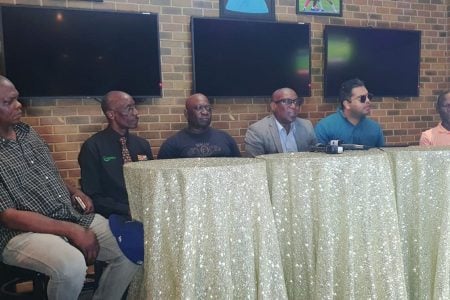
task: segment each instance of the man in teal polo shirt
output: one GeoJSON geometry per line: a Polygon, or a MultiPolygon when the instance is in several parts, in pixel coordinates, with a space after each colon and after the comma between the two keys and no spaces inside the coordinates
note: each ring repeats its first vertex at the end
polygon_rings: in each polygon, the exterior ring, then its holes
{"type": "Polygon", "coordinates": [[[336,113],[334,113],[318,122],[315,128],[315,131],[318,142],[322,144],[328,144],[332,140],[339,140],[344,144],[353,144],[364,145],[370,147],[380,147],[384,146],[384,137],[383,132],[379,124],[366,116],[370,114],[372,94],[369,93],[365,86],[364,82],[359,79],[352,79],[342,83],[339,95],[341,106],[336,113]]]}

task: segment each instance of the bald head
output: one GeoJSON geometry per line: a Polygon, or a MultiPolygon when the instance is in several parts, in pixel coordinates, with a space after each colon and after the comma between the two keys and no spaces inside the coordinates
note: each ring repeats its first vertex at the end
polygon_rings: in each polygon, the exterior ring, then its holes
{"type": "Polygon", "coordinates": [[[201,102],[205,102],[209,104],[209,100],[208,99],[205,95],[200,93],[197,93],[190,96],[186,99],[185,106],[187,110],[190,109],[192,109],[192,107],[197,105],[197,103],[201,102]]]}
{"type": "Polygon", "coordinates": [[[7,78],[1,75],[0,76],[0,85],[4,85],[13,86],[15,85],[7,78]]]}
{"type": "Polygon", "coordinates": [[[128,94],[124,92],[120,91],[110,91],[103,97],[101,105],[102,110],[107,118],[108,122],[113,129],[122,135],[126,133],[129,129],[137,128],[138,123],[138,112],[135,106],[135,102],[133,98],[128,94]]]}
{"type": "Polygon", "coordinates": [[[296,93],[293,89],[285,87],[286,88],[281,88],[274,91],[272,95],[272,101],[277,101],[277,100],[285,98],[285,94],[286,95],[290,96],[288,98],[293,95],[295,95],[295,98],[297,98],[297,94],[296,93]]]}
{"type": "Polygon", "coordinates": [[[113,110],[122,102],[131,99],[134,103],[134,101],[130,95],[124,92],[120,91],[109,91],[103,98],[101,104],[102,111],[106,114],[107,110],[113,110]]]}
{"type": "Polygon", "coordinates": [[[185,115],[187,119],[188,123],[188,128],[191,132],[195,132],[199,133],[204,131],[208,129],[210,125],[212,116],[211,109],[208,98],[204,95],[200,93],[192,95],[186,99],[185,108],[185,115]]]}

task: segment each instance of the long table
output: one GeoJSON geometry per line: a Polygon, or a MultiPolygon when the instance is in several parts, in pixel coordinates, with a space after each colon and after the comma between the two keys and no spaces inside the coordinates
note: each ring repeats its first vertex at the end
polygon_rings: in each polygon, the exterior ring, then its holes
{"type": "Polygon", "coordinates": [[[144,223],[145,237],[145,264],[130,290],[131,299],[204,299],[209,298],[232,299],[403,299],[450,299],[450,166],[450,148],[428,148],[411,147],[376,149],[365,151],[349,151],[336,155],[317,153],[295,153],[264,155],[254,159],[182,159],[133,163],[125,165],[125,175],[133,217],[144,223]]]}

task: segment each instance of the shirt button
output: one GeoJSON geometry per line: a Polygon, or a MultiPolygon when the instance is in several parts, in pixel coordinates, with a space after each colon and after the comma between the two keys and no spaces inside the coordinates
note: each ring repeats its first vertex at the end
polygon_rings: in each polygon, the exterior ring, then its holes
{"type": "Polygon", "coordinates": [[[34,161],[32,160],[29,162],[32,164],[34,164],[34,161]]]}
{"type": "Polygon", "coordinates": [[[59,195],[57,196],[60,198],[63,196],[59,195]]]}
{"type": "Polygon", "coordinates": [[[46,179],[48,180],[49,179],[46,175],[45,178],[46,179]]]}

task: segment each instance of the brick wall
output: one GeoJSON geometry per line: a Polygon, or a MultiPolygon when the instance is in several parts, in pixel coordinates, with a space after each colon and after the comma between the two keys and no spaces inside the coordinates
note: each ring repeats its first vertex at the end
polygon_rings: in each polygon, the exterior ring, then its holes
{"type": "MultiPolygon", "coordinates": [[[[417,144],[421,131],[433,126],[437,123],[438,117],[434,109],[435,95],[442,91],[450,88],[450,2],[446,0],[343,0],[343,17],[296,15],[296,0],[276,0],[276,17],[278,21],[311,23],[312,67],[312,96],[306,99],[300,117],[309,118],[315,124],[318,120],[335,111],[337,105],[324,103],[322,97],[322,76],[323,56],[322,31],[326,24],[422,30],[421,84],[419,97],[399,99],[387,98],[379,99],[375,102],[372,117],[382,124],[388,144],[408,143],[417,144]]],[[[191,93],[191,81],[190,16],[219,16],[219,0],[106,0],[102,3],[66,0],[0,0],[0,3],[25,5],[54,6],[89,9],[151,12],[159,14],[163,87],[163,98],[149,99],[139,105],[140,116],[140,126],[135,132],[142,137],[149,139],[155,154],[164,140],[185,125],[183,110],[184,99],[191,93]]],[[[24,121],[34,126],[49,144],[62,175],[66,180],[76,183],[79,177],[77,157],[80,146],[85,139],[105,126],[105,122],[98,103],[94,100],[67,99],[61,100],[45,100],[26,102],[24,121]]],[[[218,100],[213,99],[214,108],[213,126],[228,131],[243,149],[243,137],[249,125],[268,114],[267,103],[269,99],[231,98],[218,100]]]]}

